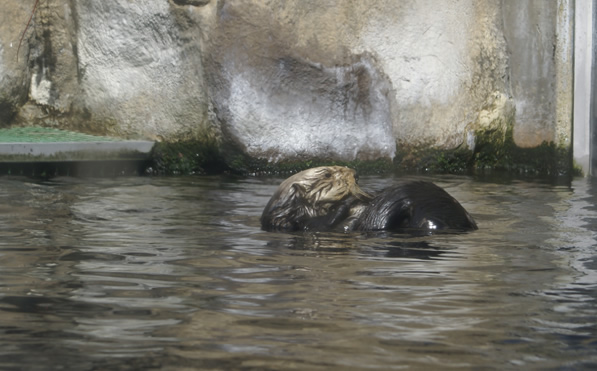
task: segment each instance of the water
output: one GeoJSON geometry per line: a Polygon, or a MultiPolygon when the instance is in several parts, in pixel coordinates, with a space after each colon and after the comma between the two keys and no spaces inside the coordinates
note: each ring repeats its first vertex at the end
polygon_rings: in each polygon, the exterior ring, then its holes
{"type": "MultiPolygon", "coordinates": [[[[578,178],[567,186],[520,180],[488,180],[443,176],[427,178],[444,187],[463,204],[476,219],[481,229],[468,234],[413,237],[386,233],[369,235],[329,233],[295,234],[261,232],[258,216],[281,179],[217,177],[84,179],[60,178],[45,182],[6,177],[0,178],[0,369],[48,370],[207,369],[213,370],[344,369],[596,369],[597,363],[597,183],[578,178]]],[[[363,177],[360,184],[366,189],[379,189],[392,183],[392,177],[363,177]]]]}

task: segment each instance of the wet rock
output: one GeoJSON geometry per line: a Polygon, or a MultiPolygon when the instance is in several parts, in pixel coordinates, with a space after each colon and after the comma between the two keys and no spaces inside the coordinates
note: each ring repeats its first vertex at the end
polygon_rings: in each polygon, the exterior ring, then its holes
{"type": "Polygon", "coordinates": [[[317,157],[322,158],[334,158],[348,161],[357,159],[368,160],[380,158],[393,158],[395,150],[395,142],[392,130],[391,107],[391,84],[369,55],[354,55],[352,63],[341,65],[328,65],[291,57],[268,58],[258,65],[236,69],[234,65],[227,64],[213,76],[212,88],[219,99],[214,101],[224,132],[229,140],[238,142],[249,155],[274,161],[289,159],[317,157]]]}

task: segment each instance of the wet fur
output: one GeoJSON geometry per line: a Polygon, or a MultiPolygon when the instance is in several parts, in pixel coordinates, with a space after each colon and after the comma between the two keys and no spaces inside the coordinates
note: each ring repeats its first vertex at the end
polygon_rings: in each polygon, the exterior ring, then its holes
{"type": "Polygon", "coordinates": [[[395,185],[383,190],[365,207],[353,225],[353,229],[369,231],[376,230],[444,230],[461,231],[476,230],[477,226],[470,214],[461,206],[459,202],[438,186],[430,182],[422,181],[402,181],[395,185]]]}
{"type": "Polygon", "coordinates": [[[358,187],[355,170],[337,166],[328,166],[309,169],[296,174],[285,180],[278,188],[264,209],[261,219],[262,229],[267,230],[284,230],[325,229],[332,228],[341,221],[349,217],[352,205],[361,202],[367,202],[373,198],[358,187]]]}
{"type": "Polygon", "coordinates": [[[467,211],[451,196],[444,190],[431,182],[421,181],[402,181],[382,191],[374,197],[365,192],[358,186],[356,173],[352,169],[334,166],[309,169],[291,176],[280,185],[268,203],[262,214],[261,221],[263,230],[326,230],[341,227],[345,230],[371,231],[378,230],[444,230],[465,231],[478,229],[476,223],[467,211]]]}

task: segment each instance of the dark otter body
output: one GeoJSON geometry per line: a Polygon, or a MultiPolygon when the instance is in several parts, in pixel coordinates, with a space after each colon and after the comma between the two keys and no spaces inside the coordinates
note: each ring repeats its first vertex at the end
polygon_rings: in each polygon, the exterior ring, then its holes
{"type": "Polygon", "coordinates": [[[476,223],[467,211],[451,196],[444,190],[431,182],[421,181],[403,181],[382,191],[370,201],[356,220],[353,226],[353,230],[363,230],[367,231],[376,230],[445,230],[464,231],[477,229],[476,223]]]}
{"type": "Polygon", "coordinates": [[[464,231],[477,229],[476,223],[464,208],[443,189],[430,182],[420,181],[403,181],[382,191],[374,197],[361,190],[357,183],[356,173],[351,169],[335,166],[308,169],[294,175],[284,181],[279,187],[268,203],[262,214],[261,221],[263,230],[327,230],[341,227],[345,230],[371,231],[380,230],[445,230],[464,231]]]}

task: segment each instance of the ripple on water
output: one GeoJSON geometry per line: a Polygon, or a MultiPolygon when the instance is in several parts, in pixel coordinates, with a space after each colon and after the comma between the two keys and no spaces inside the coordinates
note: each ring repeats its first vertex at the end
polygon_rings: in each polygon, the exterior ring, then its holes
{"type": "MultiPolygon", "coordinates": [[[[221,177],[86,179],[65,178],[38,183],[23,179],[0,179],[0,368],[53,365],[75,369],[163,368],[258,369],[306,368],[310,369],[409,368],[589,368],[597,362],[596,308],[597,288],[594,221],[597,217],[597,184],[576,179],[570,187],[524,181],[491,182],[461,177],[433,177],[463,204],[478,221],[480,229],[472,233],[411,236],[388,233],[362,234],[324,233],[266,233],[258,228],[261,210],[282,179],[221,177]]],[[[363,188],[381,188],[392,183],[392,178],[362,177],[363,188]]]]}

